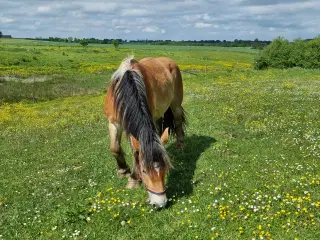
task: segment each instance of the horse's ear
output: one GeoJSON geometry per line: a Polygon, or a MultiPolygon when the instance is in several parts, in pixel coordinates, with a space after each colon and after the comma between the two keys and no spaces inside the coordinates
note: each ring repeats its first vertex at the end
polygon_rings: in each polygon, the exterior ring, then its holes
{"type": "Polygon", "coordinates": [[[166,128],[162,134],[161,136],[161,140],[162,144],[166,144],[168,142],[169,132],[169,128],[166,128]]]}

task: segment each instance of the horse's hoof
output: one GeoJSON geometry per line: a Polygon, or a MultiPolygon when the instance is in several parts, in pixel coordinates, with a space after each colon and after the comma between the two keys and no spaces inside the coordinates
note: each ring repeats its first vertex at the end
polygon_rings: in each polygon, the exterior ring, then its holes
{"type": "Polygon", "coordinates": [[[119,169],[117,170],[117,174],[119,178],[126,178],[130,177],[131,172],[129,168],[125,169],[119,169]]]}
{"type": "Polygon", "coordinates": [[[126,186],[127,189],[132,189],[139,188],[140,186],[140,181],[138,180],[136,180],[130,177],[128,180],[128,182],[126,186]]]}

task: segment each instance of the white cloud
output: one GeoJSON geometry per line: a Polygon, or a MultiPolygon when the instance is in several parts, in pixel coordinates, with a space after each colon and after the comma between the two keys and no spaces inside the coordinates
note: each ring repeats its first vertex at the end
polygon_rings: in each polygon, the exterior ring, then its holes
{"type": "Polygon", "coordinates": [[[127,26],[123,26],[119,25],[121,26],[115,26],[115,29],[123,29],[127,28],[127,26]]]}
{"type": "Polygon", "coordinates": [[[16,22],[16,19],[12,18],[2,17],[0,17],[0,23],[7,24],[13,23],[16,22]]]}
{"type": "Polygon", "coordinates": [[[125,9],[121,11],[121,15],[124,16],[144,16],[152,14],[152,12],[148,10],[144,9],[125,9]]]}
{"type": "Polygon", "coordinates": [[[142,29],[142,32],[152,33],[157,31],[159,29],[156,27],[146,27],[142,29]]]}
{"type": "Polygon", "coordinates": [[[245,10],[252,14],[264,14],[283,13],[289,13],[298,12],[304,9],[311,9],[317,5],[316,2],[306,2],[302,3],[298,2],[299,3],[281,4],[270,5],[256,6],[251,6],[245,7],[245,10]]]}
{"type": "Polygon", "coordinates": [[[189,15],[184,15],[183,18],[184,20],[189,21],[194,21],[199,20],[210,21],[214,19],[207,13],[203,14],[189,15]]]}
{"type": "Polygon", "coordinates": [[[204,19],[202,20],[209,21],[213,19],[207,14],[204,14],[202,18],[204,19]]]}
{"type": "Polygon", "coordinates": [[[118,3],[110,2],[107,3],[98,1],[83,2],[79,1],[79,5],[85,12],[90,13],[109,13],[114,11],[117,10],[118,5],[116,4],[118,3]]]}
{"type": "Polygon", "coordinates": [[[184,15],[183,18],[185,21],[195,21],[200,19],[201,17],[201,15],[184,15]]]}
{"type": "Polygon", "coordinates": [[[52,11],[52,8],[49,6],[39,6],[36,11],[39,13],[48,13],[52,11]]]}
{"type": "Polygon", "coordinates": [[[197,22],[196,24],[195,22],[195,27],[198,28],[206,28],[211,27],[214,25],[210,23],[197,22]]]}
{"type": "Polygon", "coordinates": [[[166,33],[166,30],[165,29],[161,29],[161,33],[164,34],[166,33]]]}

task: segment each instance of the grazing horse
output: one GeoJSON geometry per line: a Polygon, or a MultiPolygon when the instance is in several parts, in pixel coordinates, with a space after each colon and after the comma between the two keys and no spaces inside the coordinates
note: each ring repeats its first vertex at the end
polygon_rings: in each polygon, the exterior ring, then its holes
{"type": "Polygon", "coordinates": [[[110,144],[110,149],[118,164],[118,176],[123,177],[129,177],[128,181],[127,188],[133,188],[138,187],[141,179],[144,184],[149,196],[149,203],[157,207],[165,207],[167,200],[165,192],[165,177],[171,164],[169,158],[163,145],[167,140],[169,131],[176,134],[178,149],[183,149],[184,143],[184,128],[185,118],[184,111],[181,105],[183,98],[183,87],[181,73],[178,66],[172,59],[164,57],[156,58],[147,58],[137,61],[132,57],[124,60],[118,69],[112,76],[111,83],[108,89],[105,101],[104,111],[109,122],[110,144]],[[134,157],[133,168],[131,172],[125,160],[123,151],[121,147],[121,138],[123,129],[130,138],[131,146],[134,157]]]}

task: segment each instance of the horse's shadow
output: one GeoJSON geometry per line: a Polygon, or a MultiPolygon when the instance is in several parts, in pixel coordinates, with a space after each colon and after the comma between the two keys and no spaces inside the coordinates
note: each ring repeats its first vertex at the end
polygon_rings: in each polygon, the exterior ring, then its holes
{"type": "Polygon", "coordinates": [[[170,199],[171,197],[178,198],[191,194],[193,191],[193,177],[196,167],[196,163],[200,156],[212,143],[217,142],[214,138],[207,136],[201,136],[194,135],[185,137],[185,141],[184,150],[177,150],[175,143],[170,144],[167,148],[167,152],[173,161],[173,166],[174,168],[170,170],[168,177],[167,186],[167,195],[170,199]]]}

